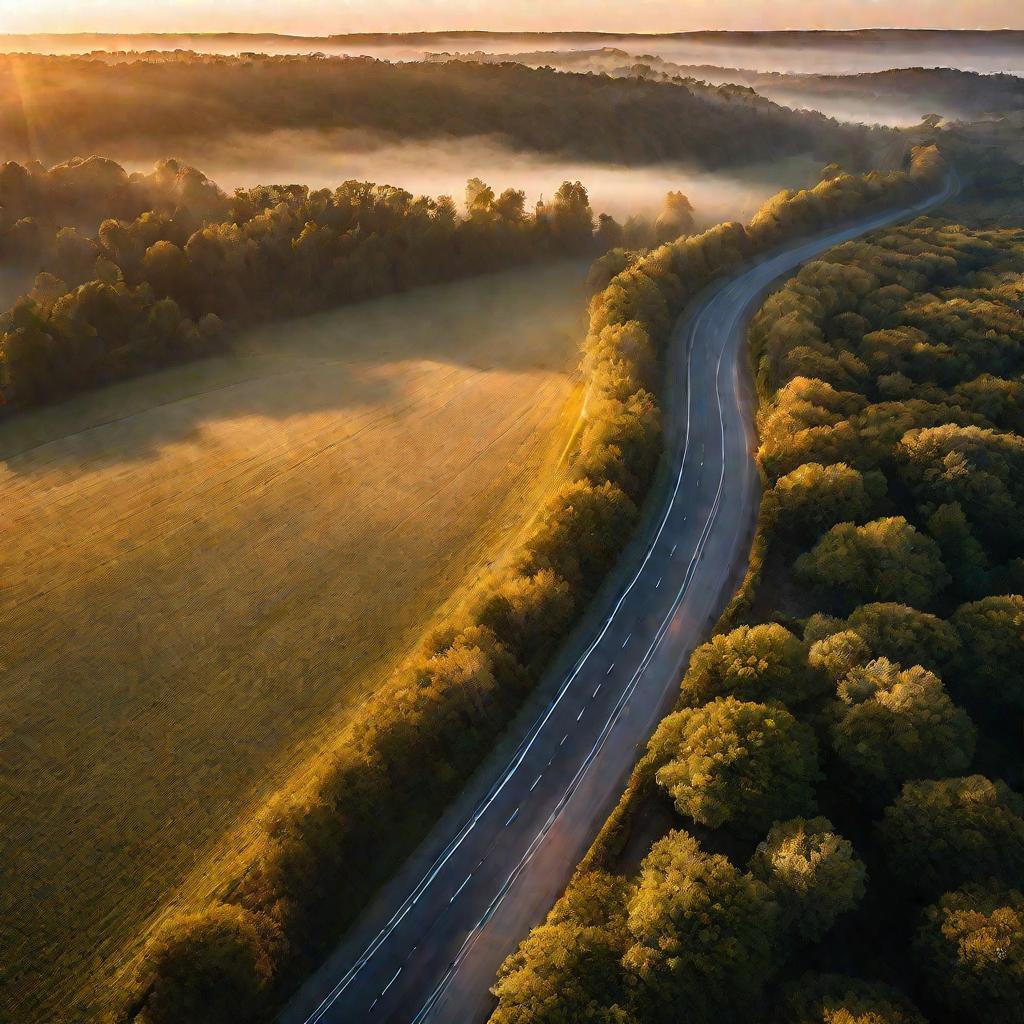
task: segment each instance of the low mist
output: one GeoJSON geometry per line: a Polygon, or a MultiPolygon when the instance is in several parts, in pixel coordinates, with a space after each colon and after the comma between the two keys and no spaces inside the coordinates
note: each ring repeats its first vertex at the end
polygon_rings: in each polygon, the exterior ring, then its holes
{"type": "Polygon", "coordinates": [[[194,165],[227,191],[259,184],[306,184],[313,188],[331,188],[350,178],[398,186],[416,194],[451,194],[461,203],[467,178],[479,176],[498,192],[509,187],[525,190],[528,204],[552,196],[564,179],[579,180],[587,187],[595,213],[606,212],[621,220],[632,214],[656,215],[668,190],[683,190],[694,204],[698,225],[707,226],[725,219],[747,219],[765,199],[783,187],[798,187],[817,181],[818,162],[804,156],[748,168],[740,175],[718,175],[668,164],[636,168],[534,156],[512,151],[498,141],[484,138],[453,138],[442,141],[396,142],[349,130],[327,132],[282,131],[258,135],[234,135],[214,143],[177,144],[172,152],[114,150],[104,153],[133,171],[149,171],[156,160],[169,155],[194,165]]]}

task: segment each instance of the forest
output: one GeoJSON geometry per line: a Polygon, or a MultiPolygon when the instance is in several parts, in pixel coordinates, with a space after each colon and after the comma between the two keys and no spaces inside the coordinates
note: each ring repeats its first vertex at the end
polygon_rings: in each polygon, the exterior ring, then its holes
{"type": "Polygon", "coordinates": [[[63,160],[79,154],[158,142],[162,153],[173,152],[176,139],[221,139],[226,133],[267,132],[276,129],[361,129],[403,139],[498,136],[517,149],[616,163],[685,162],[702,169],[734,167],[806,152],[862,170],[874,165],[872,157],[893,142],[888,136],[811,113],[797,113],[748,92],[734,95],[699,83],[661,83],[532,69],[519,65],[486,66],[462,63],[395,63],[369,58],[246,55],[238,57],[180,54],[131,54],[132,59],[0,55],[0,133],[6,158],[63,160]]]}
{"type": "Polygon", "coordinates": [[[1018,522],[1024,475],[1024,230],[977,217],[971,226],[936,214],[841,245],[804,267],[766,301],[749,330],[758,399],[759,464],[765,487],[750,571],[711,639],[693,651],[674,711],[662,721],[630,779],[626,793],[557,905],[500,969],[492,1024],[586,1021],[632,1024],[679,1020],[710,1022],[763,1020],[787,1024],[964,1024],[1024,1021],[1020,995],[1024,958],[1024,771],[1020,743],[1024,696],[1024,538],[1018,522]]]}
{"type": "Polygon", "coordinates": [[[167,1024],[204,1012],[206,1022],[258,1020],[364,905],[371,891],[400,863],[475,769],[538,679],[546,663],[627,542],[660,455],[659,365],[673,321],[688,301],[710,281],[785,240],[870,211],[903,204],[937,187],[946,167],[934,147],[916,150],[906,170],[860,177],[832,170],[811,190],[781,192],[746,225],[731,223],[654,248],[646,255],[613,248],[591,271],[595,290],[582,366],[591,388],[591,415],[573,454],[572,479],[544,506],[534,528],[509,566],[483,585],[470,609],[435,632],[413,659],[377,692],[360,716],[322,753],[305,786],[279,795],[263,817],[261,839],[219,898],[201,912],[173,917],[151,940],[134,984],[124,995],[122,1019],[167,1024]]]}
{"type": "MultiPolygon", "coordinates": [[[[623,242],[623,227],[604,215],[595,224],[586,190],[579,182],[565,182],[551,200],[528,211],[524,192],[512,188],[498,195],[479,178],[468,181],[463,214],[451,197],[417,197],[397,187],[350,180],[333,190],[294,185],[239,190],[229,197],[197,170],[172,160],[161,161],[151,174],[128,174],[115,162],[95,157],[46,168],[39,164],[0,164],[0,261],[39,270],[31,291],[0,316],[0,410],[27,408],[158,367],[219,351],[239,326],[324,309],[537,260],[586,256],[623,242]]],[[[641,243],[655,227],[637,222],[633,232],[641,243]]]]}

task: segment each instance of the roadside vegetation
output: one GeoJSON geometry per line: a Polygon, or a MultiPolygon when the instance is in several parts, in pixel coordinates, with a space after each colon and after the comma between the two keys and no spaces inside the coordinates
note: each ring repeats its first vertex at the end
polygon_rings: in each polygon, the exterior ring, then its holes
{"type": "Polygon", "coordinates": [[[676,709],[658,728],[624,796],[559,903],[500,969],[492,1024],[533,1024],[573,1020],[642,1024],[676,1021],[713,1022],[964,1024],[1024,1021],[1024,765],[1020,743],[1024,696],[1024,537],[1019,529],[1024,459],[1022,404],[1024,228],[958,225],[935,215],[839,246],[806,266],[766,301],[749,330],[759,401],[760,464],[765,490],[750,572],[715,636],[693,653],[676,709]]]}
{"type": "MultiPolygon", "coordinates": [[[[905,203],[939,187],[945,168],[934,149],[916,150],[909,170],[861,178],[832,171],[811,191],[781,193],[747,225],[729,224],[661,246],[643,256],[613,250],[594,270],[608,282],[592,301],[582,370],[590,393],[587,421],[571,460],[572,479],[541,509],[534,529],[509,565],[481,587],[474,606],[434,634],[410,663],[388,683],[323,753],[304,785],[281,794],[263,817],[263,834],[245,865],[206,910],[171,921],[152,939],[123,1016],[158,1024],[207,1010],[204,1021],[225,1020],[216,1010],[229,978],[231,1020],[259,1019],[349,921],[422,835],[480,761],[539,677],[546,662],[595,591],[629,537],[660,456],[660,416],[657,396],[661,358],[676,316],[706,283],[780,242],[872,210],[905,203]]],[[[791,735],[766,746],[762,768],[796,746],[806,753],[806,778],[794,777],[794,807],[810,807],[808,785],[815,777],[813,736],[793,719],[791,735]]],[[[758,731],[758,718],[775,713],[764,705],[730,711],[736,731],[758,731]]]]}

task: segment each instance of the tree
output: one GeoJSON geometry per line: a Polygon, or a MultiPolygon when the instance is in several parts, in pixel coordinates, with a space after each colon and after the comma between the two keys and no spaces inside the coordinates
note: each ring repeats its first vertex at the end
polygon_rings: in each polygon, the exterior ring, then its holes
{"type": "Polygon", "coordinates": [[[941,897],[938,903],[926,909],[914,946],[915,956],[930,988],[959,1022],[982,1024],[998,1021],[1002,1024],[1022,1024],[1024,1020],[1024,895],[1018,890],[992,890],[976,885],[969,885],[941,897]]]}
{"type": "Polygon", "coordinates": [[[1017,709],[1024,709],[1024,597],[1018,594],[987,597],[961,606],[951,618],[963,646],[955,663],[955,680],[964,691],[983,701],[1007,705],[1017,709]]]}
{"type": "Polygon", "coordinates": [[[679,1007],[686,1007],[686,1018],[698,1024],[708,1024],[751,1009],[778,963],[779,911],[766,885],[742,872],[723,856],[706,854],[686,832],[673,831],[654,844],[642,864],[636,893],[629,902],[627,924],[632,942],[623,959],[624,967],[638,978],[640,1019],[671,1024],[679,1020],[679,1007]]]}
{"type": "Polygon", "coordinates": [[[820,671],[836,684],[855,668],[868,662],[871,658],[871,651],[867,643],[857,631],[847,629],[832,633],[813,643],[810,649],[808,657],[809,664],[820,671]]]}
{"type": "Polygon", "coordinates": [[[880,487],[867,488],[864,474],[842,462],[826,466],[815,462],[803,464],[779,478],[769,494],[776,504],[778,528],[805,541],[813,541],[824,531],[841,522],[856,522],[867,517],[878,498],[871,492],[884,489],[884,477],[880,487]]]}
{"type": "Polygon", "coordinates": [[[806,583],[836,592],[848,599],[892,601],[904,601],[913,605],[928,605],[950,581],[935,541],[919,533],[903,516],[873,520],[862,527],[846,522],[833,527],[810,552],[800,557],[795,564],[795,573],[806,583]]]}
{"type": "Polygon", "coordinates": [[[202,914],[176,918],[163,927],[146,949],[146,967],[138,981],[138,1005],[145,1024],[177,1024],[186,1019],[197,1024],[224,1024],[253,1017],[264,1000],[273,977],[273,947],[281,940],[268,919],[233,905],[219,904],[202,914]]]}
{"type": "Polygon", "coordinates": [[[931,896],[967,882],[997,881],[1015,887],[1024,882],[1024,800],[1001,780],[993,781],[979,775],[968,777],[906,783],[896,801],[887,808],[876,830],[891,871],[908,889],[931,896]]]}
{"type": "Polygon", "coordinates": [[[781,701],[792,708],[822,695],[827,689],[826,681],[808,663],[806,646],[788,630],[775,622],[756,626],[741,626],[725,634],[717,635],[694,651],[681,685],[681,699],[687,706],[698,707],[716,698],[730,696],[749,701],[781,701]]]}
{"type": "Polygon", "coordinates": [[[867,603],[853,610],[848,619],[848,626],[856,631],[867,643],[876,656],[888,658],[903,665],[921,665],[941,672],[959,648],[959,640],[953,627],[936,616],[896,602],[867,603]]]}
{"type": "Polygon", "coordinates": [[[558,1024],[569,1020],[587,1024],[626,1024],[627,1018],[619,1003],[624,1001],[621,960],[631,941],[626,926],[625,898],[627,886],[625,880],[602,872],[592,872],[574,879],[543,925],[534,929],[513,954],[501,965],[493,992],[499,1002],[490,1019],[494,1024],[558,1024]]]}
{"type": "Polygon", "coordinates": [[[819,942],[839,916],[857,906],[865,894],[866,868],[855,855],[851,843],[834,832],[830,821],[822,816],[811,819],[796,818],[773,825],[766,838],[757,848],[750,862],[751,873],[768,885],[780,906],[784,922],[805,942],[819,942]]]}
{"type": "Polygon", "coordinates": [[[832,712],[831,735],[833,748],[858,788],[869,794],[887,791],[910,779],[955,775],[967,770],[973,757],[976,737],[974,726],[964,711],[953,704],[938,677],[919,665],[904,670],[884,657],[853,668],[839,684],[832,712]]]}
{"type": "Polygon", "coordinates": [[[777,1018],[778,1024],[928,1024],[913,1004],[899,991],[881,983],[833,974],[807,974],[785,988],[777,1018]]]}
{"type": "Polygon", "coordinates": [[[814,733],[791,715],[783,705],[742,702],[731,697],[716,699],[702,708],[679,711],[663,720],[650,745],[661,765],[655,778],[672,797],[678,812],[714,829],[726,823],[745,834],[765,832],[774,820],[814,811],[814,786],[820,777],[814,733]]]}
{"type": "Polygon", "coordinates": [[[665,197],[662,209],[655,223],[655,233],[658,242],[669,242],[682,235],[693,233],[694,225],[694,208],[686,195],[679,191],[669,191],[665,197]]]}

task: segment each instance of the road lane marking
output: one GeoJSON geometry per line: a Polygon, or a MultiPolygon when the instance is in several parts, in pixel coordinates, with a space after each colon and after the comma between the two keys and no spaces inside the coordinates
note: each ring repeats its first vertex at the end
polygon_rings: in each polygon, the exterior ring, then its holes
{"type": "Polygon", "coordinates": [[[679,544],[674,544],[670,553],[670,558],[673,557],[677,549],[678,545],[679,544]]]}
{"type": "Polygon", "coordinates": [[[595,689],[592,694],[592,699],[596,697],[602,685],[600,682],[595,689]]]}
{"type": "Polygon", "coordinates": [[[616,663],[612,662],[609,666],[606,672],[606,676],[610,674],[613,669],[616,663]]]}
{"type": "Polygon", "coordinates": [[[624,649],[628,643],[630,639],[632,634],[631,635],[631,631],[626,637],[621,646],[622,649],[624,649]]]}
{"type": "Polygon", "coordinates": [[[471,872],[465,879],[449,900],[449,904],[453,902],[460,894],[466,886],[473,876],[471,872]]]}
{"type": "Polygon", "coordinates": [[[540,781],[544,773],[542,772],[534,781],[529,788],[529,792],[532,792],[537,785],[540,781]]]}
{"type": "Polygon", "coordinates": [[[516,818],[519,812],[519,807],[517,807],[513,813],[506,822],[504,827],[508,827],[516,818]]]}
{"type": "Polygon", "coordinates": [[[655,589],[659,589],[663,578],[659,578],[656,584],[656,585],[655,589]]]}
{"type": "Polygon", "coordinates": [[[394,983],[404,968],[399,967],[395,974],[382,991],[381,995],[383,996],[387,991],[394,983]]]}
{"type": "Polygon", "coordinates": [[[561,747],[566,741],[568,737],[568,734],[565,734],[560,742],[559,746],[561,747]]]}
{"type": "Polygon", "coordinates": [[[585,711],[585,708],[583,708],[576,717],[576,721],[579,722],[583,715],[585,711]]]}

